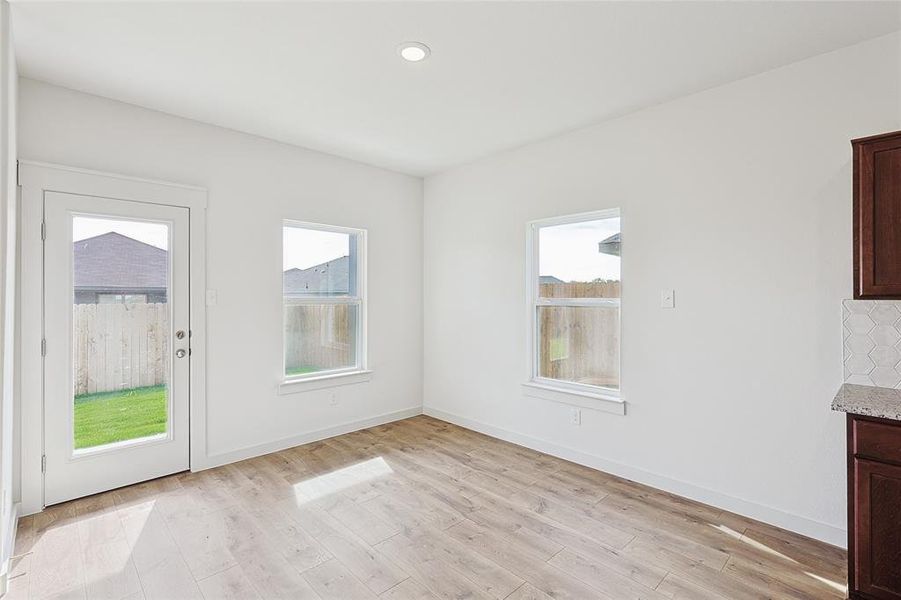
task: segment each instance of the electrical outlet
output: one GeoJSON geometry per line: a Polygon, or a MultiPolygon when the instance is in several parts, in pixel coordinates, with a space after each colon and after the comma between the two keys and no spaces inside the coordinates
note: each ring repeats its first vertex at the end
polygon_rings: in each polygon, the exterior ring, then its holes
{"type": "Polygon", "coordinates": [[[208,289],[206,292],[206,305],[211,307],[217,305],[218,301],[218,295],[217,290],[212,289],[208,289]]]}
{"type": "Polygon", "coordinates": [[[578,426],[581,424],[581,408],[570,408],[570,424],[578,426]]]}
{"type": "Polygon", "coordinates": [[[668,289],[661,292],[661,308],[670,309],[674,308],[674,289],[668,289]]]}
{"type": "Polygon", "coordinates": [[[330,392],[329,403],[332,406],[337,406],[338,404],[338,399],[337,392],[330,392]]]}

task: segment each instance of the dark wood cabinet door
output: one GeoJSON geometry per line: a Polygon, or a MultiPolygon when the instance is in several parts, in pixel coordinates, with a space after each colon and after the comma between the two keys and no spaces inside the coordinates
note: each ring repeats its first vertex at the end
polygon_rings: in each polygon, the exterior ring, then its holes
{"type": "Polygon", "coordinates": [[[901,600],[901,466],[854,458],[854,525],[855,534],[853,554],[856,590],[869,598],[881,600],[901,600]]]}
{"type": "Polygon", "coordinates": [[[852,141],[853,155],[854,289],[855,298],[901,298],[901,131],[852,141]]]}

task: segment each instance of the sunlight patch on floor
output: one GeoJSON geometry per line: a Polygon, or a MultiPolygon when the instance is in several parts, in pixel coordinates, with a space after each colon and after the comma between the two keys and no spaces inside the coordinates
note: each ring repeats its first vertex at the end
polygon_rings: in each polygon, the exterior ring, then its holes
{"type": "Polygon", "coordinates": [[[842,584],[825,578],[816,574],[805,571],[805,575],[810,577],[841,593],[847,593],[847,585],[842,584]]]}
{"type": "Polygon", "coordinates": [[[743,534],[736,531],[726,526],[722,525],[718,525],[710,524],[710,526],[718,531],[736,539],[740,540],[743,534]]]}
{"type": "Polygon", "coordinates": [[[797,560],[781,553],[774,549],[728,527],[721,525],[711,525],[711,527],[752,547],[771,555],[792,563],[799,564],[797,560]]]}
{"type": "Polygon", "coordinates": [[[322,498],[376,478],[393,473],[392,469],[382,457],[376,457],[347,467],[294,484],[294,490],[297,501],[303,503],[322,498]]]}
{"type": "Polygon", "coordinates": [[[132,570],[136,581],[137,573],[131,564],[133,560],[134,546],[142,537],[151,517],[157,509],[157,499],[149,499],[135,504],[129,508],[127,527],[118,509],[99,512],[95,515],[80,519],[76,525],[85,532],[80,535],[107,531],[111,529],[121,531],[121,538],[113,536],[92,548],[91,555],[93,567],[84,573],[84,583],[90,588],[98,586],[102,589],[106,585],[116,585],[108,582],[117,582],[132,570]]]}

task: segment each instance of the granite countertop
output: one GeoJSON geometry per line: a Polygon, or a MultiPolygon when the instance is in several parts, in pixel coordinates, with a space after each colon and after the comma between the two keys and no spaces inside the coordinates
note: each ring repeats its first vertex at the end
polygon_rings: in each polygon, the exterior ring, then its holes
{"type": "Polygon", "coordinates": [[[901,421],[901,390],[897,389],[851,384],[846,383],[841,386],[834,399],[832,405],[833,410],[855,414],[897,420],[901,421]]]}

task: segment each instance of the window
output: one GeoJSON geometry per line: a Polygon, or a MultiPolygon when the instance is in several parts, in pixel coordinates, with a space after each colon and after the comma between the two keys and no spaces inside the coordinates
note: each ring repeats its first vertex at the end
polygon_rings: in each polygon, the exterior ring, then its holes
{"type": "Polygon", "coordinates": [[[365,307],[364,303],[365,231],[286,221],[283,227],[284,374],[286,379],[295,380],[321,375],[355,372],[365,369],[365,307]]]}
{"type": "Polygon", "coordinates": [[[620,218],[618,209],[535,222],[530,226],[530,319],[532,331],[531,382],[540,384],[618,398],[620,386],[620,332],[621,258],[620,218]]]}

